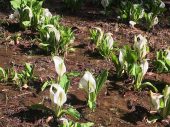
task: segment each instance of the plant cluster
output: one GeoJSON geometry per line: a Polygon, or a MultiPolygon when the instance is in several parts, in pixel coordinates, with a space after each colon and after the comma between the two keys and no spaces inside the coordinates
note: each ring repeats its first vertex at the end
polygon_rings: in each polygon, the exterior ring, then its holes
{"type": "Polygon", "coordinates": [[[42,14],[42,10],[43,10],[42,8],[43,0],[38,1],[36,0],[11,0],[11,4],[13,11],[14,9],[14,14],[12,14],[8,17],[11,19],[17,19],[19,22],[21,27],[23,28],[32,27],[32,28],[37,27],[40,17],[42,14]]]}
{"type": "Polygon", "coordinates": [[[55,54],[62,54],[66,52],[67,53],[71,44],[74,42],[74,35],[71,29],[62,25],[59,23],[60,19],[60,17],[58,16],[53,16],[49,10],[50,9],[44,8],[42,8],[43,0],[24,0],[12,0],[11,3],[11,5],[14,11],[14,14],[12,14],[8,17],[11,19],[16,19],[19,23],[21,27],[22,28],[27,29],[25,28],[30,28],[38,31],[40,37],[40,41],[39,46],[40,48],[48,53],[55,54]]]}
{"type": "Polygon", "coordinates": [[[97,51],[104,57],[108,59],[111,59],[114,64],[116,68],[116,74],[120,77],[123,75],[127,75],[129,78],[133,80],[134,88],[135,90],[139,90],[143,88],[144,87],[148,86],[152,87],[155,91],[157,91],[156,87],[155,87],[149,82],[142,83],[144,76],[148,70],[149,66],[148,60],[146,57],[146,56],[149,52],[149,48],[148,46],[146,37],[143,37],[140,33],[139,35],[134,37],[134,44],[132,47],[127,45],[120,49],[116,48],[114,50],[113,46],[115,45],[115,40],[114,42],[110,32],[105,34],[100,28],[96,27],[94,29],[90,30],[91,37],[91,41],[95,43],[97,51]],[[119,51],[119,56],[115,55],[115,51],[116,52],[119,51]]]}
{"type": "MultiPolygon", "coordinates": [[[[149,30],[159,22],[158,17],[159,16],[166,10],[164,2],[161,0],[134,0],[136,1],[132,0],[92,0],[91,2],[96,5],[100,5],[104,10],[105,11],[100,11],[106,15],[108,15],[110,11],[111,12],[113,4],[115,10],[119,16],[118,16],[121,20],[125,21],[129,21],[130,25],[134,26],[136,24],[142,24],[147,28],[145,29],[149,30]]],[[[83,0],[64,0],[64,2],[67,8],[72,9],[70,10],[74,11],[78,10],[81,6],[83,2],[83,0]]]]}
{"type": "Polygon", "coordinates": [[[147,39],[140,34],[139,35],[134,37],[134,43],[133,47],[127,46],[125,46],[121,49],[119,49],[119,56],[117,56],[113,54],[112,55],[111,57],[112,61],[116,67],[116,71],[118,76],[120,77],[123,74],[127,75],[130,78],[132,78],[135,90],[139,90],[143,88],[144,87],[148,86],[152,87],[155,91],[157,91],[156,87],[155,87],[150,83],[148,82],[142,83],[144,76],[148,70],[149,66],[148,60],[146,57],[147,53],[149,52],[149,48],[147,43],[147,39]]]}
{"type": "MultiPolygon", "coordinates": [[[[54,56],[53,59],[55,65],[55,69],[57,73],[57,78],[46,82],[44,84],[42,87],[42,91],[43,90],[48,86],[50,86],[50,96],[53,106],[51,107],[53,107],[52,111],[54,112],[56,120],[57,119],[63,119],[63,115],[66,114],[70,115],[76,118],[80,118],[80,114],[74,109],[70,106],[66,109],[64,108],[63,110],[63,106],[67,99],[67,94],[70,84],[70,82],[69,75],[76,76],[80,75],[79,74],[73,73],[66,73],[66,67],[62,58],[57,56],[54,56]]],[[[96,81],[92,74],[88,71],[86,71],[84,75],[81,79],[79,85],[80,88],[85,90],[85,91],[87,94],[87,104],[91,110],[95,111],[94,110],[96,107],[97,96],[99,93],[99,92],[107,79],[108,73],[106,70],[102,72],[97,76],[96,81]]],[[[92,123],[83,123],[85,124],[75,123],[70,121],[70,122],[64,118],[62,127],[68,125],[73,125],[77,127],[82,126],[82,127],[86,126],[89,127],[93,125],[92,123]]]]}
{"type": "Polygon", "coordinates": [[[90,30],[90,38],[93,43],[94,43],[97,50],[101,55],[102,56],[107,59],[108,59],[113,51],[116,44],[117,43],[113,40],[112,35],[112,33],[108,32],[109,33],[104,33],[104,31],[102,31],[102,29],[98,27],[94,27],[94,28],[90,30]]]}
{"type": "Polygon", "coordinates": [[[11,82],[15,84],[20,88],[23,86],[25,87],[29,86],[32,82],[36,80],[36,77],[34,75],[34,66],[29,63],[25,63],[24,70],[20,71],[20,72],[13,68],[10,69],[6,69],[0,68],[0,81],[3,82],[8,82],[6,83],[10,82],[9,83],[11,82]]]}
{"type": "MultiPolygon", "coordinates": [[[[134,44],[131,46],[126,45],[119,49],[116,46],[116,42],[112,37],[112,32],[105,33],[100,27],[95,27],[90,30],[90,39],[95,45],[95,49],[105,58],[112,61],[116,68],[116,73],[118,77],[126,75],[128,78],[132,79],[133,89],[136,90],[140,90],[147,86],[151,87],[156,92],[158,91],[156,87],[149,82],[143,82],[144,77],[148,70],[149,64],[147,57],[149,50],[148,42],[146,38],[140,34],[134,37],[134,44]]],[[[45,8],[42,8],[43,0],[12,0],[11,3],[14,13],[10,15],[10,19],[17,19],[22,29],[23,28],[31,28],[36,30],[39,32],[40,40],[39,46],[45,51],[49,53],[56,54],[67,53],[67,51],[71,49],[70,45],[74,40],[74,35],[71,29],[60,24],[60,16],[53,16],[49,10],[45,8]]],[[[55,65],[55,70],[57,74],[56,78],[45,82],[42,87],[42,91],[49,86],[51,90],[49,90],[52,109],[47,108],[42,104],[33,105],[32,108],[46,110],[50,111],[54,119],[62,122],[61,127],[89,127],[94,125],[90,122],[84,123],[75,122],[64,118],[68,115],[77,119],[79,119],[81,115],[74,107],[65,104],[67,100],[67,96],[71,82],[71,76],[78,76],[81,74],[74,72],[67,72],[66,67],[62,58],[58,56],[53,56],[53,60],[55,65]]],[[[151,1],[147,0],[135,3],[127,0],[123,0],[118,2],[120,18],[129,21],[133,27],[136,23],[145,22],[148,30],[158,23],[158,16],[164,12],[165,6],[161,0],[157,0],[151,1]]],[[[97,106],[97,97],[99,93],[106,81],[108,76],[108,70],[105,70],[95,77],[90,71],[86,71],[80,80],[79,84],[79,88],[85,91],[87,105],[93,112],[97,106]]],[[[30,85],[36,78],[34,75],[34,66],[28,63],[26,63],[23,70],[19,72],[15,69],[6,69],[0,68],[0,82],[14,82],[18,87],[30,85]]],[[[162,94],[150,92],[152,104],[157,111],[158,112],[148,119],[154,121],[167,118],[170,113],[170,87],[167,85],[163,91],[162,94]]],[[[169,72],[170,68],[170,49],[166,50],[161,50],[156,53],[156,59],[154,62],[156,70],[160,72],[169,72]]],[[[67,8],[74,10],[79,9],[83,0],[63,0],[67,8]]],[[[100,0],[102,6],[106,15],[114,2],[111,0],[100,0]]],[[[18,37],[17,35],[13,40],[17,41],[18,37]]],[[[92,2],[97,2],[96,0],[92,2]]]]}
{"type": "Polygon", "coordinates": [[[83,90],[87,93],[88,97],[87,96],[88,104],[89,108],[93,110],[96,108],[96,104],[97,96],[99,93],[106,80],[107,80],[108,72],[107,70],[106,70],[102,72],[97,76],[96,81],[92,74],[88,71],[86,71],[84,75],[81,79],[79,85],[80,88],[85,89],[83,90]]]}
{"type": "MultiPolygon", "coordinates": [[[[100,47],[105,47],[105,42],[101,40],[105,40],[104,36],[106,35],[100,28],[96,27],[94,29],[90,30],[91,37],[90,37],[93,42],[95,43],[96,47],[99,47],[98,50],[99,53],[104,56],[110,58],[114,64],[116,69],[116,73],[118,77],[120,77],[124,75],[128,76],[128,78],[132,79],[132,83],[134,86],[134,90],[140,90],[145,87],[149,86],[153,91],[158,92],[157,88],[152,84],[149,82],[143,82],[144,77],[147,72],[149,67],[149,63],[147,57],[148,52],[149,54],[149,49],[148,42],[146,38],[140,34],[139,35],[134,37],[134,42],[133,46],[130,46],[126,45],[119,49],[117,46],[117,50],[110,50],[109,54],[106,55],[106,56],[102,53],[100,47]],[[115,51],[116,53],[118,50],[118,55],[115,55],[115,51]]],[[[156,114],[150,114],[152,115],[148,118],[148,122],[155,122],[158,120],[166,119],[170,113],[170,86],[166,85],[165,89],[164,89],[162,94],[158,93],[153,93],[151,90],[151,102],[154,107],[156,110],[156,114]]],[[[156,52],[156,60],[154,60],[154,65],[155,69],[159,72],[169,72],[170,68],[170,53],[169,49],[165,49],[167,50],[161,50],[156,52]]],[[[81,82],[84,82],[84,79],[89,79],[90,87],[85,87],[85,91],[88,88],[89,92],[93,90],[95,82],[94,83],[93,76],[88,72],[86,72],[81,82]]],[[[91,103],[89,103],[88,102],[89,108],[91,103]]],[[[91,99],[90,95],[89,97],[89,101],[91,99]]],[[[108,48],[109,46],[109,42],[107,46],[108,48]]],[[[102,50],[102,51],[106,51],[107,50],[102,50]]],[[[114,41],[109,41],[112,42],[114,41]]]]}
{"type": "Polygon", "coordinates": [[[155,69],[159,72],[170,72],[170,50],[168,49],[164,51],[161,50],[156,52],[156,59],[154,65],[155,63],[155,69]]]}
{"type": "Polygon", "coordinates": [[[122,20],[130,21],[129,22],[133,27],[136,24],[143,23],[145,26],[147,30],[149,30],[158,23],[158,16],[162,14],[165,10],[165,5],[161,0],[157,0],[149,1],[150,0],[143,1],[139,1],[136,3],[135,3],[132,1],[125,0],[120,2],[119,15],[122,20]]]}
{"type": "Polygon", "coordinates": [[[158,120],[165,119],[169,116],[167,115],[170,115],[170,86],[166,85],[166,86],[163,91],[162,94],[158,93],[153,93],[151,90],[150,94],[151,98],[151,102],[154,108],[157,112],[157,114],[153,114],[149,117],[148,122],[152,122],[153,123],[157,121],[158,120]]]}

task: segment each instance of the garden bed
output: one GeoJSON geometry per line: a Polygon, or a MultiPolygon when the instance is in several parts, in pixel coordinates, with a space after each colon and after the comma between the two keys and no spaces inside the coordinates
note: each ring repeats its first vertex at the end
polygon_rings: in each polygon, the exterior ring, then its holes
{"type": "MultiPolygon", "coordinates": [[[[63,11],[61,1],[57,2],[51,0],[44,5],[54,14],[62,15],[61,24],[71,27],[75,34],[75,40],[74,44],[75,51],[68,53],[65,59],[65,62],[68,72],[75,71],[83,73],[87,69],[96,74],[107,68],[109,71],[109,76],[105,86],[100,93],[97,100],[97,107],[94,113],[87,107],[86,103],[85,94],[78,87],[80,77],[71,79],[71,87],[69,90],[67,104],[74,106],[81,114],[80,122],[94,122],[96,127],[134,127],[138,126],[142,127],[146,126],[147,127],[164,126],[167,124],[160,121],[153,124],[146,123],[146,118],[150,115],[149,111],[153,110],[151,103],[150,104],[149,90],[145,89],[139,92],[132,90],[130,86],[126,83],[125,79],[118,79],[115,74],[115,68],[112,62],[104,60],[99,54],[93,51],[93,46],[90,41],[89,29],[93,27],[100,27],[106,32],[112,32],[114,40],[118,42],[120,46],[133,44],[134,35],[142,34],[147,36],[149,43],[151,53],[148,56],[150,57],[150,61],[153,59],[155,51],[161,48],[166,49],[170,44],[170,27],[168,24],[167,16],[170,16],[169,12],[164,13],[164,18],[160,19],[159,24],[154,27],[151,31],[147,32],[140,27],[135,28],[131,28],[128,24],[124,24],[120,22],[113,16],[106,17],[98,13],[98,8],[95,8],[87,3],[83,6],[82,10],[75,13],[70,13],[69,10],[63,11]]],[[[38,81],[34,83],[34,85],[26,89],[19,90],[15,85],[5,84],[1,83],[0,88],[0,127],[7,127],[11,126],[16,127],[27,127],[35,126],[40,127],[50,126],[52,127],[58,124],[52,121],[48,122],[49,116],[48,114],[39,110],[34,110],[30,109],[30,106],[41,102],[50,107],[49,88],[42,92],[40,89],[44,81],[51,77],[55,77],[56,75],[53,61],[51,60],[51,56],[45,55],[41,50],[37,49],[36,42],[33,40],[37,33],[28,30],[24,31],[19,28],[18,24],[14,23],[7,24],[8,23],[1,23],[0,30],[0,67],[6,68],[14,66],[19,68],[23,68],[24,63],[28,62],[35,65],[35,75],[39,77],[38,81]],[[9,44],[10,41],[5,38],[9,37],[17,33],[21,33],[21,39],[18,44],[9,44]]],[[[151,81],[154,85],[158,85],[161,90],[166,84],[170,84],[170,74],[160,74],[154,71],[151,67],[145,77],[145,81],[151,81]]],[[[5,22],[11,11],[7,9],[0,13],[0,18],[5,22]]]]}

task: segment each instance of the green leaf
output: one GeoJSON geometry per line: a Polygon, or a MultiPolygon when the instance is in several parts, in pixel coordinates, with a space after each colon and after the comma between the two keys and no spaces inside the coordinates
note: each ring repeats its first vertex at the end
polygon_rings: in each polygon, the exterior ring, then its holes
{"type": "Polygon", "coordinates": [[[21,4],[21,0],[13,0],[11,1],[10,1],[12,8],[15,10],[19,9],[21,4]]]}
{"type": "Polygon", "coordinates": [[[149,86],[156,92],[158,92],[157,88],[151,83],[150,82],[146,82],[142,84],[140,88],[143,88],[149,86]]]}
{"type": "Polygon", "coordinates": [[[168,98],[165,109],[162,110],[165,110],[164,113],[167,113],[162,115],[166,117],[169,115],[170,115],[170,96],[169,94],[168,98]]]}
{"type": "Polygon", "coordinates": [[[68,79],[66,74],[65,74],[60,78],[60,82],[59,83],[61,86],[65,91],[66,94],[69,87],[70,83],[69,79],[68,79]]]}
{"type": "Polygon", "coordinates": [[[128,73],[132,76],[136,77],[137,75],[136,76],[137,72],[136,74],[138,67],[137,68],[138,65],[137,64],[133,64],[129,66],[128,69],[128,73]]]}
{"type": "Polygon", "coordinates": [[[80,74],[80,72],[73,71],[66,74],[68,75],[66,76],[71,77],[78,77],[80,74]]]}
{"type": "Polygon", "coordinates": [[[161,66],[159,66],[161,67],[156,69],[158,70],[163,71],[165,71],[163,70],[168,71],[168,67],[167,69],[165,62],[161,60],[157,60],[158,64],[159,62],[161,66]]]}
{"type": "Polygon", "coordinates": [[[160,110],[162,108],[163,109],[164,108],[165,110],[165,106],[164,99],[162,98],[158,99],[160,100],[160,110]]]}
{"type": "Polygon", "coordinates": [[[166,59],[166,62],[169,67],[170,65],[170,60],[166,59]]]}
{"type": "Polygon", "coordinates": [[[71,107],[70,106],[67,110],[63,110],[63,112],[69,115],[70,115],[75,118],[78,119],[80,118],[80,113],[75,109],[71,107]]]}
{"type": "Polygon", "coordinates": [[[119,61],[116,55],[115,54],[111,54],[111,58],[112,62],[116,65],[114,66],[118,66],[119,62],[119,61]]]}
{"type": "Polygon", "coordinates": [[[4,69],[0,67],[0,71],[2,74],[4,79],[4,77],[7,77],[5,76],[6,74],[6,73],[4,69]]]}
{"type": "Polygon", "coordinates": [[[42,85],[41,90],[42,91],[44,91],[49,85],[50,87],[50,82],[48,81],[47,81],[42,85]]]}
{"type": "Polygon", "coordinates": [[[154,123],[158,120],[163,118],[159,115],[155,114],[151,115],[149,118],[148,116],[147,122],[150,123],[154,123]]]}
{"type": "Polygon", "coordinates": [[[94,110],[96,107],[96,100],[92,99],[89,99],[88,101],[88,105],[91,110],[94,110]]]}
{"type": "Polygon", "coordinates": [[[99,74],[96,79],[97,83],[96,84],[96,96],[98,94],[104,84],[107,79],[108,75],[108,70],[105,70],[99,74]]]}
{"type": "Polygon", "coordinates": [[[25,68],[28,73],[31,73],[33,69],[30,63],[25,63],[25,68]]]}
{"type": "Polygon", "coordinates": [[[42,7],[42,3],[43,5],[44,0],[41,0],[33,2],[32,7],[34,10],[39,11],[37,9],[43,8],[42,7]]]}
{"type": "Polygon", "coordinates": [[[31,22],[29,21],[23,21],[22,24],[24,28],[29,27],[31,22]]]}
{"type": "MultiPolygon", "coordinates": [[[[94,123],[90,122],[85,123],[81,123],[75,122],[77,123],[73,123],[74,127],[90,127],[94,126],[94,123]]],[[[72,125],[71,127],[73,127],[72,125]]]]}
{"type": "Polygon", "coordinates": [[[94,123],[90,122],[86,122],[88,123],[81,123],[80,126],[83,127],[90,127],[94,126],[94,123]]]}

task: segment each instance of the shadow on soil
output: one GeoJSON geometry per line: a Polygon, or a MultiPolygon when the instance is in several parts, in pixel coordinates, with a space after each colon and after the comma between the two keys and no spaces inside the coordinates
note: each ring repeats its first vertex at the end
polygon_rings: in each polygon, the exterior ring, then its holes
{"type": "Polygon", "coordinates": [[[59,1],[48,0],[48,2],[45,2],[44,6],[50,9],[50,11],[55,12],[57,12],[57,14],[65,16],[72,16],[81,18],[82,20],[89,21],[103,21],[112,22],[117,19],[116,18],[115,14],[110,14],[110,16],[106,16],[100,13],[100,12],[102,9],[101,7],[97,5],[97,8],[96,5],[91,4],[91,1],[87,1],[82,5],[81,9],[75,12],[70,11],[70,9],[66,8],[63,2],[59,1]],[[60,5],[58,6],[55,5],[60,5]],[[87,8],[88,6],[88,10],[87,8]]]}
{"type": "Polygon", "coordinates": [[[0,12],[4,13],[8,13],[10,10],[11,12],[10,1],[11,0],[1,0],[0,3],[0,12]]]}
{"type": "MultiPolygon", "coordinates": [[[[29,109],[24,109],[19,112],[12,115],[10,116],[14,118],[14,117],[17,118],[23,122],[34,123],[34,124],[39,122],[40,121],[48,120],[46,119],[50,116],[51,116],[53,115],[49,112],[45,110],[41,110],[28,108],[29,109]]],[[[54,127],[58,126],[58,122],[53,119],[52,120],[51,119],[49,123],[48,123],[50,127],[54,127]]]]}
{"type": "Polygon", "coordinates": [[[22,121],[20,122],[27,122],[34,123],[38,120],[43,118],[47,118],[49,114],[46,113],[46,112],[39,110],[28,109],[24,109],[19,112],[12,115],[10,116],[12,117],[16,117],[22,121]]]}
{"type": "Polygon", "coordinates": [[[146,79],[148,80],[144,80],[144,82],[149,82],[153,84],[158,90],[161,94],[162,92],[165,87],[166,83],[160,81],[152,80],[146,79]]]}
{"type": "Polygon", "coordinates": [[[82,49],[86,47],[88,45],[84,44],[80,44],[76,46],[73,47],[76,48],[81,48],[82,49]]]}
{"type": "Polygon", "coordinates": [[[35,89],[37,94],[41,92],[42,82],[37,80],[38,81],[33,81],[30,85],[31,87],[35,89]]]}
{"type": "Polygon", "coordinates": [[[86,105],[86,101],[83,101],[77,98],[78,97],[73,94],[69,94],[68,96],[67,103],[68,103],[73,106],[76,105],[86,105]]]}
{"type": "Polygon", "coordinates": [[[21,53],[32,55],[42,55],[47,56],[50,54],[48,53],[47,53],[42,50],[37,46],[39,45],[33,44],[31,45],[27,44],[29,45],[22,44],[18,46],[21,53]]]}
{"type": "Polygon", "coordinates": [[[88,51],[85,51],[85,55],[86,54],[90,57],[96,59],[103,60],[103,57],[98,53],[100,52],[94,51],[94,52],[90,50],[86,50],[88,51]]]}
{"type": "Polygon", "coordinates": [[[108,80],[111,81],[109,86],[106,88],[110,91],[117,91],[120,93],[118,94],[124,95],[128,90],[129,92],[129,87],[128,89],[129,85],[128,83],[125,83],[125,80],[127,80],[127,77],[126,76],[119,78],[117,76],[115,72],[114,71],[110,71],[112,72],[108,72],[111,74],[108,76],[108,80]]]}
{"type": "Polygon", "coordinates": [[[13,33],[21,31],[19,24],[20,23],[10,23],[4,22],[6,23],[2,23],[2,26],[6,28],[4,29],[7,30],[9,32],[13,33]]]}
{"type": "Polygon", "coordinates": [[[124,116],[120,118],[135,125],[137,125],[138,120],[139,121],[141,121],[145,118],[143,117],[149,116],[149,113],[147,109],[143,107],[139,106],[141,105],[136,105],[135,108],[135,110],[129,113],[125,114],[124,115],[124,116]]]}

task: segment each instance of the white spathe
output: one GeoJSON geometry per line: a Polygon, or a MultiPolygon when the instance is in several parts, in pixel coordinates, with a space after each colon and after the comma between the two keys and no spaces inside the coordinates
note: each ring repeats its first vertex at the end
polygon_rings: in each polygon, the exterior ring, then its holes
{"type": "Polygon", "coordinates": [[[38,22],[40,23],[38,24],[42,24],[45,20],[47,18],[51,18],[52,16],[51,12],[48,10],[50,9],[44,8],[40,19],[38,22]]]}
{"type": "Polygon", "coordinates": [[[52,84],[50,88],[50,98],[53,103],[60,107],[65,103],[67,99],[66,94],[63,88],[58,84],[52,84]]]}
{"type": "Polygon", "coordinates": [[[158,24],[159,21],[157,15],[154,19],[153,24],[153,26],[157,24],[158,24]]]}
{"type": "Polygon", "coordinates": [[[43,16],[48,17],[52,17],[52,15],[48,8],[44,8],[46,9],[43,9],[43,16]]]}
{"type": "Polygon", "coordinates": [[[147,39],[143,36],[140,34],[137,36],[135,36],[135,40],[134,47],[135,48],[139,50],[141,50],[147,43],[147,39]]]}
{"type": "Polygon", "coordinates": [[[159,8],[160,7],[161,8],[165,8],[165,3],[161,1],[159,8]]]}
{"type": "MultiPolygon", "coordinates": [[[[51,25],[47,25],[44,27],[47,27],[49,31],[49,33],[54,32],[56,40],[58,43],[60,40],[60,34],[59,30],[57,30],[55,26],[50,24],[51,25]]],[[[49,36],[49,35],[48,34],[48,36],[49,36]]]]}
{"type": "Polygon", "coordinates": [[[112,33],[107,33],[105,34],[106,36],[106,42],[109,49],[113,49],[113,47],[114,41],[112,37],[112,33]]]}
{"type": "Polygon", "coordinates": [[[144,17],[145,12],[143,8],[142,11],[139,17],[140,19],[144,17]]]}
{"type": "Polygon", "coordinates": [[[129,21],[130,26],[131,26],[133,29],[136,24],[136,22],[134,21],[129,21]]]}
{"type": "Polygon", "coordinates": [[[145,60],[147,59],[143,60],[140,66],[141,67],[143,76],[147,73],[149,66],[149,64],[147,60],[145,60]]]}
{"type": "Polygon", "coordinates": [[[156,110],[159,110],[160,106],[160,99],[164,96],[157,93],[153,93],[152,90],[150,94],[151,96],[151,100],[152,104],[156,110]]]}
{"type": "Polygon", "coordinates": [[[119,58],[118,58],[121,65],[123,65],[124,62],[123,53],[121,49],[119,52],[119,58]]]}
{"type": "Polygon", "coordinates": [[[96,82],[92,74],[88,71],[87,70],[81,79],[79,83],[79,87],[83,89],[88,93],[90,93],[95,92],[96,88],[96,82]]]}
{"type": "Polygon", "coordinates": [[[64,63],[64,60],[58,56],[54,56],[53,59],[55,65],[55,69],[57,73],[59,76],[60,77],[64,76],[63,75],[66,71],[66,67],[64,63]]]}
{"type": "Polygon", "coordinates": [[[144,58],[146,56],[147,52],[147,41],[146,37],[145,37],[140,34],[137,36],[135,36],[134,43],[134,49],[138,50],[136,51],[139,52],[140,58],[144,58]]]}

